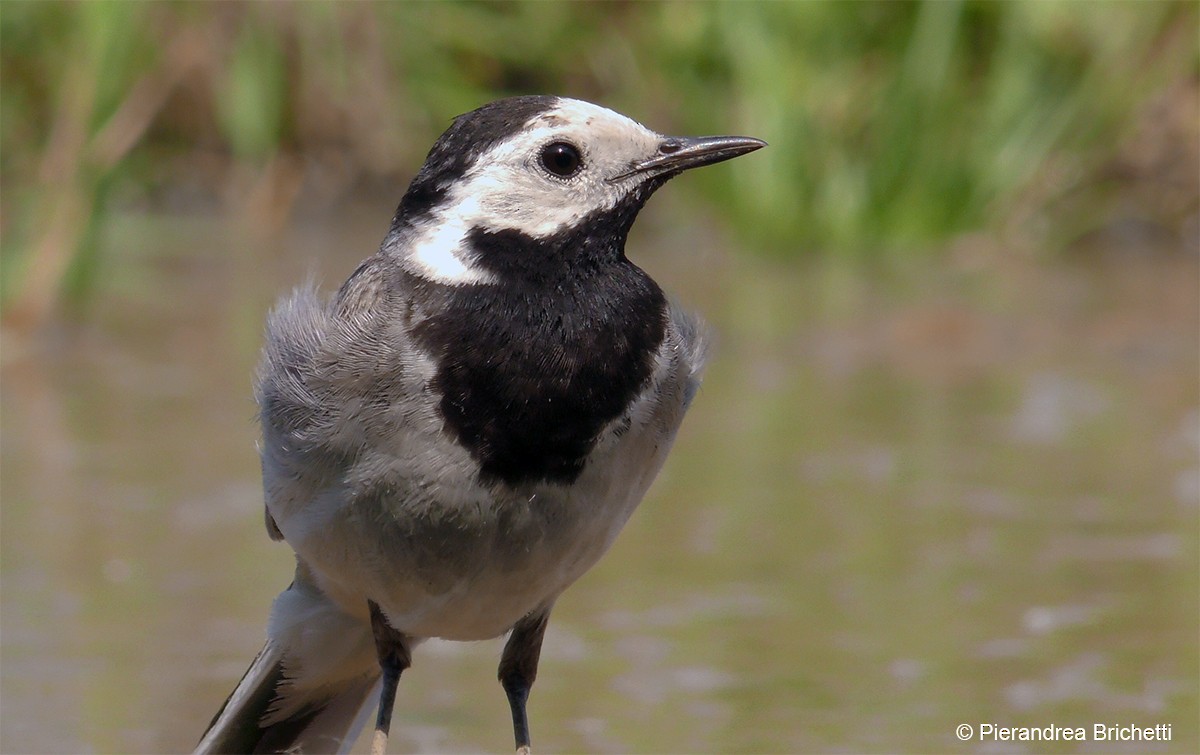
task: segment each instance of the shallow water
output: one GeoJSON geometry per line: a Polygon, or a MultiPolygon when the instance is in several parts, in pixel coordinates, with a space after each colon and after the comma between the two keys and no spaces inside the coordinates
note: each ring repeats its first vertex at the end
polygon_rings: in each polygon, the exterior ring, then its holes
{"type": "MultiPolygon", "coordinates": [[[[726,251],[700,230],[669,251],[656,242],[671,223],[660,213],[637,228],[630,254],[717,327],[720,344],[706,382],[661,479],[607,557],[558,601],[530,704],[534,741],[541,752],[918,752],[1198,752],[1200,423],[1197,259],[1194,254],[1104,255],[1052,264],[992,251],[880,273],[843,264],[776,266],[726,251]],[[959,742],[955,726],[1034,726],[1172,725],[1170,742],[959,742]]],[[[333,287],[376,246],[388,210],[373,208],[299,226],[282,239],[264,240],[212,219],[131,217],[118,220],[105,241],[105,278],[82,317],[33,339],[5,332],[3,354],[2,698],[2,752],[160,752],[189,750],[260,645],[270,599],[290,581],[291,555],[263,532],[250,385],[263,316],[276,295],[311,274],[333,287]]],[[[495,677],[500,641],[470,644],[426,643],[401,682],[391,750],[404,751],[508,751],[511,739],[507,708],[495,677]]]]}

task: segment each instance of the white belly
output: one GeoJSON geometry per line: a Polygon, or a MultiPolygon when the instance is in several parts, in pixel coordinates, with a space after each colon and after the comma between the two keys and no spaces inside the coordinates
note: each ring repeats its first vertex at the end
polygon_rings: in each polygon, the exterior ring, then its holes
{"type": "MultiPolygon", "coordinates": [[[[275,515],[281,533],[310,568],[319,586],[348,613],[366,618],[368,598],[379,604],[395,629],[414,637],[477,640],[499,636],[530,611],[548,604],[601,558],[637,506],[664,461],[683,409],[681,402],[669,407],[660,402],[633,411],[633,424],[625,433],[607,433],[579,478],[569,486],[542,484],[523,492],[465,484],[467,460],[441,466],[445,484],[430,480],[418,487],[398,488],[391,494],[356,498],[340,485],[306,504],[275,515]]],[[[360,461],[363,477],[377,476],[378,466],[396,462],[395,458],[360,461]]],[[[445,447],[437,451],[443,460],[460,452],[445,447]]],[[[392,472],[397,480],[414,479],[402,470],[392,472]]],[[[415,460],[412,468],[429,469],[427,461],[415,460]]]]}

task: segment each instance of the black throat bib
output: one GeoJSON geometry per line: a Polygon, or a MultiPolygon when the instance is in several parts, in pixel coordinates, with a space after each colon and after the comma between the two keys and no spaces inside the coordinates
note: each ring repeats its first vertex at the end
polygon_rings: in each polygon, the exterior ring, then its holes
{"type": "Polygon", "coordinates": [[[440,409],[446,427],[480,464],[482,480],[515,486],[539,482],[570,483],[579,476],[602,428],[622,414],[650,379],[667,324],[667,301],[658,285],[623,255],[626,223],[614,229],[612,216],[595,217],[565,234],[539,240],[512,230],[492,231],[476,229],[469,235],[476,262],[496,277],[497,283],[432,286],[437,303],[415,330],[419,342],[439,361],[434,387],[442,394],[440,409]]]}

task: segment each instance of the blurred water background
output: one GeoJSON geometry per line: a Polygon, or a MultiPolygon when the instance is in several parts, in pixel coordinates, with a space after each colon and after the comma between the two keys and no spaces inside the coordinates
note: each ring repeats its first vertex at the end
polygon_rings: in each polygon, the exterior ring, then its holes
{"type": "MultiPolygon", "coordinates": [[[[531,702],[534,741],[543,752],[1200,752],[1200,63],[1197,4],[1156,2],[288,4],[40,3],[5,1],[0,13],[0,752],[186,752],[260,646],[271,599],[290,580],[290,552],[263,532],[251,382],[264,316],[277,296],[310,276],[332,289],[377,247],[406,182],[450,117],[504,94],[550,91],[599,101],[667,133],[742,133],[767,139],[771,149],[676,181],[653,200],[630,238],[629,255],[717,328],[718,353],[664,473],[609,555],[558,602],[531,702]],[[956,725],[1173,725],[1171,742],[1045,743],[959,742],[956,725]]],[[[393,751],[503,751],[510,743],[507,706],[495,678],[500,642],[422,645],[400,686],[393,751]]]]}

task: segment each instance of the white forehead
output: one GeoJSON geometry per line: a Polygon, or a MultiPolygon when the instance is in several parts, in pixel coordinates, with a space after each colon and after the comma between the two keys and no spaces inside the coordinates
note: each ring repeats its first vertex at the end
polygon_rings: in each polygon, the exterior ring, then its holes
{"type": "Polygon", "coordinates": [[[410,254],[422,274],[448,283],[485,282],[492,276],[477,266],[465,246],[470,229],[478,227],[497,230],[516,230],[531,237],[544,238],[560,232],[592,213],[613,208],[637,181],[612,182],[607,179],[626,173],[632,164],[655,155],[662,136],[623,115],[588,102],[563,98],[553,107],[532,118],[526,125],[482,154],[460,180],[450,187],[442,203],[435,209],[412,244],[410,254]],[[565,180],[549,176],[539,163],[541,149],[556,141],[569,142],[581,151],[584,168],[576,177],[565,180]]]}
{"type": "Polygon", "coordinates": [[[636,121],[609,109],[584,101],[563,98],[559,100],[557,106],[536,116],[523,128],[485,153],[476,163],[475,169],[482,171],[531,149],[543,146],[557,139],[566,140],[583,150],[585,159],[604,162],[611,158],[617,160],[647,155],[656,149],[660,136],[636,121]]]}

